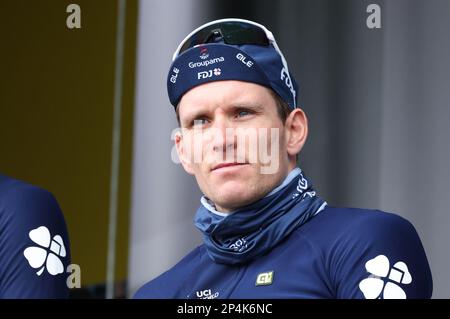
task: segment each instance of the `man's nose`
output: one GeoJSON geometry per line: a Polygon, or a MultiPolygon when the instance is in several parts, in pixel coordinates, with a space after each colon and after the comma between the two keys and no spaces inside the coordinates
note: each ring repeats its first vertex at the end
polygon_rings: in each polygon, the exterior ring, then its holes
{"type": "Polygon", "coordinates": [[[231,150],[235,148],[236,141],[234,129],[231,122],[227,118],[223,116],[217,116],[214,120],[212,127],[214,131],[213,138],[211,145],[214,152],[226,152],[231,150]]]}

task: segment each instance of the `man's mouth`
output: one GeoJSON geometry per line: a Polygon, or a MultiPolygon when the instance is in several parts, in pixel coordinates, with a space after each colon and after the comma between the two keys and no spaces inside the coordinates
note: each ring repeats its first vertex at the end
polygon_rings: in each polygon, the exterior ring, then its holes
{"type": "Polygon", "coordinates": [[[214,171],[223,168],[230,167],[234,167],[246,165],[249,163],[237,163],[233,162],[235,163],[225,163],[217,164],[217,165],[213,167],[211,171],[214,171]]]}

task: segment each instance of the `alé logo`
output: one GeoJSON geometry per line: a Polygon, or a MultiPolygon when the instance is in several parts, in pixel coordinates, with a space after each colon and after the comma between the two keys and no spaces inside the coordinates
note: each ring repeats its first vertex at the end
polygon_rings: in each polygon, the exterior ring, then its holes
{"type": "Polygon", "coordinates": [[[391,268],[389,260],[385,255],[378,255],[378,256],[366,262],[365,266],[366,270],[372,275],[360,282],[359,287],[366,299],[406,299],[406,294],[402,288],[398,285],[410,284],[412,281],[412,277],[406,264],[401,261],[396,262],[391,268]]]}
{"type": "Polygon", "coordinates": [[[64,267],[60,258],[66,257],[66,249],[62,237],[59,235],[55,235],[52,239],[50,232],[47,227],[41,226],[35,229],[34,229],[29,232],[29,237],[35,245],[25,249],[23,253],[29,264],[32,268],[39,269],[36,273],[39,277],[45,270],[51,275],[56,275],[64,272],[64,267]]]}

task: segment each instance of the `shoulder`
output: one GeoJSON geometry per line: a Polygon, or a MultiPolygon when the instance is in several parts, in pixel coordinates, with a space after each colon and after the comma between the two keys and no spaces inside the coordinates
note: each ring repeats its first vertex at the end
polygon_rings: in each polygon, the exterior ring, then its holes
{"type": "Polygon", "coordinates": [[[200,245],[188,254],[174,266],[159,276],[145,284],[136,292],[133,298],[138,299],[162,299],[183,298],[187,298],[183,294],[183,288],[192,273],[197,267],[203,254],[205,253],[205,249],[204,245],[200,245]]]}
{"type": "Polygon", "coordinates": [[[67,296],[67,289],[63,273],[66,267],[70,262],[70,250],[66,224],[60,208],[54,196],[45,189],[8,177],[0,176],[0,240],[1,244],[0,249],[0,297],[11,298],[30,298],[63,297],[67,296]],[[50,258],[46,259],[47,254],[50,258]]]}
{"type": "Polygon", "coordinates": [[[2,176],[0,176],[0,226],[2,226],[2,237],[7,236],[20,238],[26,240],[28,239],[28,232],[39,227],[44,226],[53,236],[56,232],[66,240],[66,234],[67,230],[63,214],[57,201],[53,195],[48,191],[40,187],[18,180],[2,176]],[[9,228],[12,232],[7,232],[9,228]],[[26,236],[22,235],[26,232],[26,236]]]}
{"type": "Polygon", "coordinates": [[[367,298],[383,296],[383,298],[430,298],[432,290],[432,278],[427,258],[420,239],[413,225],[406,219],[398,215],[377,210],[371,210],[355,208],[342,208],[328,207],[310,221],[302,231],[303,235],[320,251],[327,268],[327,272],[331,281],[336,288],[336,297],[341,298],[367,298]],[[374,283],[377,287],[385,282],[392,281],[388,286],[393,288],[384,290],[372,287],[372,283],[368,287],[364,286],[370,281],[374,283]],[[371,276],[377,276],[378,280],[364,280],[371,276]]]}
{"type": "Polygon", "coordinates": [[[415,228],[408,220],[396,214],[377,210],[354,208],[344,208],[328,207],[304,226],[306,228],[301,230],[302,234],[325,256],[329,258],[348,258],[351,256],[361,256],[365,254],[369,251],[372,253],[386,254],[389,252],[393,255],[403,254],[411,256],[425,256],[422,244],[415,228]]]}
{"type": "Polygon", "coordinates": [[[305,226],[302,231],[309,235],[314,237],[318,236],[322,238],[326,238],[327,242],[345,238],[350,238],[354,240],[377,240],[386,235],[395,236],[406,233],[410,233],[417,234],[414,226],[406,219],[396,214],[377,210],[354,208],[340,208],[328,206],[305,226]]]}
{"type": "Polygon", "coordinates": [[[49,191],[34,185],[18,180],[3,176],[0,176],[0,207],[3,215],[8,215],[12,218],[25,220],[38,218],[41,220],[48,215],[55,217],[62,217],[61,215],[59,206],[54,196],[49,191]],[[39,216],[35,216],[36,211],[40,213],[39,216]]]}

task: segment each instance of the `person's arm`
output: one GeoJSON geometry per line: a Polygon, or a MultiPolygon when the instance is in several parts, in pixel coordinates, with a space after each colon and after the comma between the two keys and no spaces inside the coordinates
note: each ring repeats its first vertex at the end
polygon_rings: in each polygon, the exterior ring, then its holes
{"type": "Polygon", "coordinates": [[[336,240],[330,269],[331,275],[334,280],[338,298],[394,299],[431,298],[432,292],[432,279],[430,270],[423,246],[415,229],[408,221],[396,215],[378,212],[357,222],[336,240]]]}
{"type": "Polygon", "coordinates": [[[66,283],[67,274],[66,269],[70,262],[70,253],[68,235],[64,219],[59,206],[54,197],[48,192],[37,187],[22,184],[5,191],[1,194],[0,203],[0,298],[67,298],[69,290],[66,283]]]}

